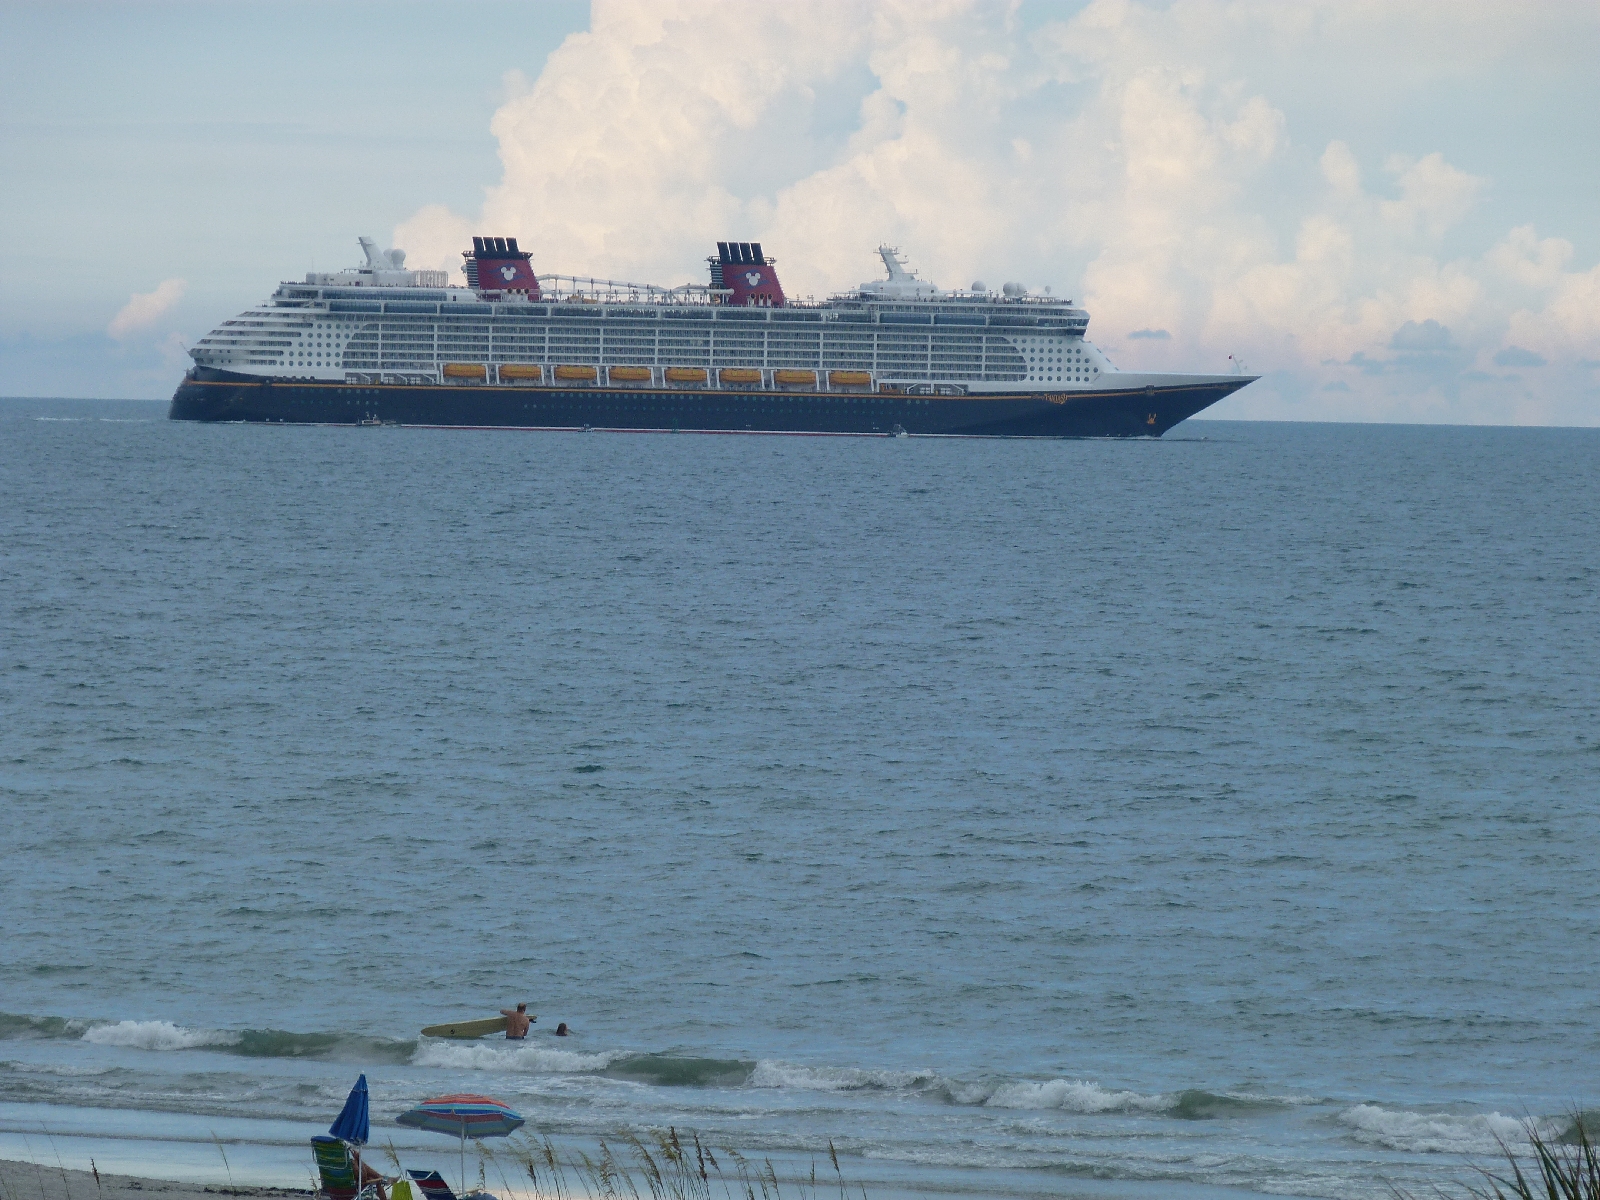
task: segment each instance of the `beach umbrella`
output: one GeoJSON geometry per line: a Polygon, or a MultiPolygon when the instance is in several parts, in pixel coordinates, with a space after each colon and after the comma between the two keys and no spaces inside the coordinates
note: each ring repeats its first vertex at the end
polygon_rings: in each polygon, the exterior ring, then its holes
{"type": "Polygon", "coordinates": [[[370,1129],[369,1112],[369,1095],[367,1082],[363,1072],[351,1090],[339,1115],[329,1129],[329,1134],[353,1145],[363,1145],[368,1141],[370,1129]]]}
{"type": "Polygon", "coordinates": [[[466,1138],[504,1137],[525,1124],[525,1119],[503,1103],[490,1097],[474,1094],[452,1094],[427,1100],[397,1117],[399,1124],[414,1128],[457,1136],[460,1144],[462,1191],[465,1192],[464,1146],[466,1138]]]}
{"type": "Polygon", "coordinates": [[[352,1088],[340,1113],[329,1129],[329,1134],[356,1148],[354,1156],[355,1164],[356,1187],[359,1193],[361,1185],[360,1147],[368,1142],[370,1130],[368,1085],[363,1072],[352,1088]]]}

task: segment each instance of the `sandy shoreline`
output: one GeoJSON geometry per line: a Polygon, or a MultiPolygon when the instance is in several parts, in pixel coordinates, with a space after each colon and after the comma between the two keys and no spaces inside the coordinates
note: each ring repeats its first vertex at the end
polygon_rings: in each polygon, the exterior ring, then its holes
{"type": "Polygon", "coordinates": [[[307,1189],[214,1185],[170,1181],[100,1172],[97,1179],[93,1173],[11,1160],[0,1160],[0,1200],[127,1200],[158,1195],[164,1200],[216,1200],[220,1197],[244,1197],[256,1200],[302,1200],[314,1194],[307,1189]]]}

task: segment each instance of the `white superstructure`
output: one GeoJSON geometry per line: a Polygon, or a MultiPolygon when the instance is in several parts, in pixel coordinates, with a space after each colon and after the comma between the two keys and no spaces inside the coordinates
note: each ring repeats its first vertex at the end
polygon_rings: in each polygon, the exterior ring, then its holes
{"type": "Polygon", "coordinates": [[[694,285],[674,289],[565,276],[542,276],[536,292],[518,295],[447,285],[445,272],[406,270],[404,251],[380,249],[362,237],[365,265],[282,284],[267,302],[219,325],[190,351],[197,366],[275,379],[364,383],[438,383],[465,367],[482,366],[484,382],[528,381],[527,364],[544,368],[534,381],[553,379],[556,368],[594,368],[600,381],[610,368],[632,369],[651,385],[676,386],[684,375],[705,374],[681,386],[720,387],[718,368],[761,371],[759,386],[772,386],[778,371],[815,371],[820,389],[831,387],[830,375],[865,377],[866,386],[923,394],[1132,389],[1219,380],[1225,376],[1120,373],[1085,337],[1089,314],[1071,304],[1008,282],[996,295],[977,282],[968,290],[944,291],[907,270],[895,248],[879,247],[888,277],[818,303],[738,307],[727,303],[731,291],[694,285]]]}

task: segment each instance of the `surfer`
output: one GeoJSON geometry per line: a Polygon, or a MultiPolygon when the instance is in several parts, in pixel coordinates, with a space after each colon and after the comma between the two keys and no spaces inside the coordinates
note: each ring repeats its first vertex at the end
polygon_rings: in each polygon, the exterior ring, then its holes
{"type": "Polygon", "coordinates": [[[505,1035],[508,1040],[522,1040],[526,1038],[532,1019],[527,1014],[527,1004],[523,1002],[517,1005],[515,1010],[504,1009],[500,1010],[501,1014],[507,1018],[507,1025],[505,1035]]]}
{"type": "Polygon", "coordinates": [[[555,1032],[555,1036],[562,1037],[569,1036],[569,1030],[566,1022],[560,1022],[555,1032]]]}

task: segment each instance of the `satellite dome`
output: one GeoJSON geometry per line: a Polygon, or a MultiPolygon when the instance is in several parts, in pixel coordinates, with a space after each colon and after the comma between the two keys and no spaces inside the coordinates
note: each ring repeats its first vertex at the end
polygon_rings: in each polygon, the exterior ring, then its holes
{"type": "Polygon", "coordinates": [[[406,256],[406,252],[402,249],[389,249],[388,256],[395,268],[402,268],[404,264],[406,256]]]}
{"type": "Polygon", "coordinates": [[[971,285],[970,290],[975,293],[982,293],[987,291],[985,283],[981,281],[974,281],[971,285]]]}
{"type": "Polygon", "coordinates": [[[1011,298],[1018,298],[1027,294],[1027,286],[1019,282],[1010,281],[1003,284],[1002,291],[1005,296],[1011,298]]]}

